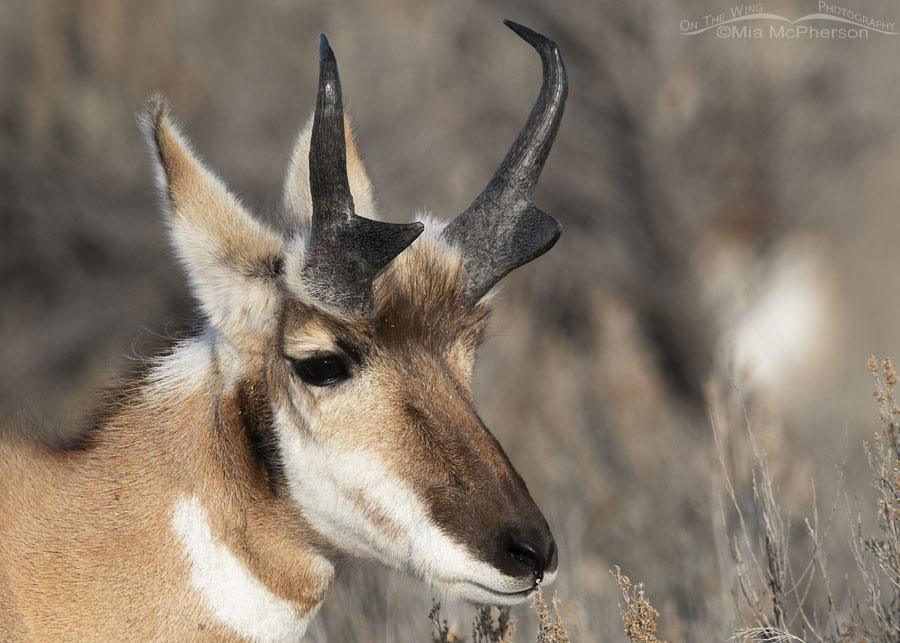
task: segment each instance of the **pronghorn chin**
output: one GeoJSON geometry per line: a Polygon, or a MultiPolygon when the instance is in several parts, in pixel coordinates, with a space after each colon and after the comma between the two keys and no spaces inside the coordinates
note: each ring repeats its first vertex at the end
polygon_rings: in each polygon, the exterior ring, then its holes
{"type": "Polygon", "coordinates": [[[165,99],[153,97],[141,123],[150,145],[170,237],[203,313],[203,331],[173,348],[120,396],[75,444],[49,448],[9,434],[0,437],[0,640],[207,640],[295,641],[303,635],[332,584],[337,566],[348,557],[368,558],[425,581],[448,595],[476,603],[514,605],[558,574],[558,551],[547,522],[504,452],[477,414],[469,383],[477,347],[483,339],[492,289],[508,272],[548,251],[560,235],[560,223],[533,205],[530,198],[559,126],[567,91],[566,71],[555,43],[521,25],[506,23],[541,55],[544,80],[535,105],[498,170],[468,208],[451,222],[392,224],[376,220],[371,185],[345,119],[336,59],[325,36],[320,41],[319,87],[314,115],[295,145],[284,189],[279,230],[260,223],[199,159],[171,119],[165,99]]]}
{"type": "Polygon", "coordinates": [[[491,605],[507,607],[518,605],[532,599],[536,593],[539,587],[546,587],[555,581],[557,571],[551,574],[547,574],[539,585],[532,582],[518,584],[524,589],[503,591],[494,589],[481,584],[462,581],[437,581],[432,583],[433,587],[449,598],[464,601],[478,605],[491,605]]]}

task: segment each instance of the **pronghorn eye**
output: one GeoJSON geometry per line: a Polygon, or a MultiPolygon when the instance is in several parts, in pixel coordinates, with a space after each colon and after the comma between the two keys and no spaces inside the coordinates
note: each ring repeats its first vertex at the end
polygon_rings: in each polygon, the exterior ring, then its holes
{"type": "Polygon", "coordinates": [[[292,360],[294,371],[306,383],[316,386],[325,386],[337,383],[351,377],[345,360],[337,354],[323,354],[301,359],[292,360]]]}

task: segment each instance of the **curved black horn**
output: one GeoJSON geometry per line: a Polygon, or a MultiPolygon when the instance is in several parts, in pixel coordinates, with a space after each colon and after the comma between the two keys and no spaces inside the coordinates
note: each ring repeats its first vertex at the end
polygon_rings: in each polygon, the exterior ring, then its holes
{"type": "Polygon", "coordinates": [[[303,272],[304,282],[309,293],[320,302],[345,314],[355,317],[365,316],[370,312],[372,300],[372,282],[380,270],[420,235],[424,227],[421,223],[393,224],[371,220],[356,215],[347,175],[343,104],[336,59],[324,33],[320,38],[320,75],[309,152],[309,175],[312,204],[312,226],[303,272]]]}
{"type": "Polygon", "coordinates": [[[538,96],[525,124],[518,134],[509,151],[487,185],[470,206],[444,229],[442,236],[447,240],[460,246],[463,256],[466,295],[473,301],[477,301],[511,270],[534,259],[550,249],[559,237],[562,227],[557,220],[536,208],[531,202],[532,193],[553,143],[563,115],[568,85],[566,70],[556,43],[524,26],[505,19],[506,25],[537,50],[542,60],[543,80],[538,96]]]}

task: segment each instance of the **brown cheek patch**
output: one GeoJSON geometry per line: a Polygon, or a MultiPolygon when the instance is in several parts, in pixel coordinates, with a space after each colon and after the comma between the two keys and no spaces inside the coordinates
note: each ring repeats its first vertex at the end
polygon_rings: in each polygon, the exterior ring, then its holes
{"type": "Polygon", "coordinates": [[[222,398],[217,409],[214,424],[218,439],[213,441],[212,451],[220,468],[243,490],[252,490],[263,486],[276,496],[280,495],[286,484],[284,468],[278,451],[273,422],[273,415],[265,384],[261,379],[240,381],[235,387],[233,393],[222,398]]]}
{"type": "Polygon", "coordinates": [[[287,483],[284,467],[278,448],[278,443],[274,427],[274,420],[271,404],[262,384],[250,382],[241,382],[237,389],[237,405],[238,417],[253,457],[270,490],[277,496],[287,483]]]}

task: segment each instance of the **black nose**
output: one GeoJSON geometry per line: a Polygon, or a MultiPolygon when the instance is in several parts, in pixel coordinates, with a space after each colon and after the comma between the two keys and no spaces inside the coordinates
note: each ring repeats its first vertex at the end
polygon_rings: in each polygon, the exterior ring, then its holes
{"type": "Polygon", "coordinates": [[[553,557],[556,548],[555,541],[551,540],[549,547],[546,553],[541,552],[540,548],[530,541],[518,538],[514,538],[509,546],[508,551],[509,555],[522,564],[525,568],[530,570],[535,582],[539,582],[543,579],[544,573],[553,557]]]}

